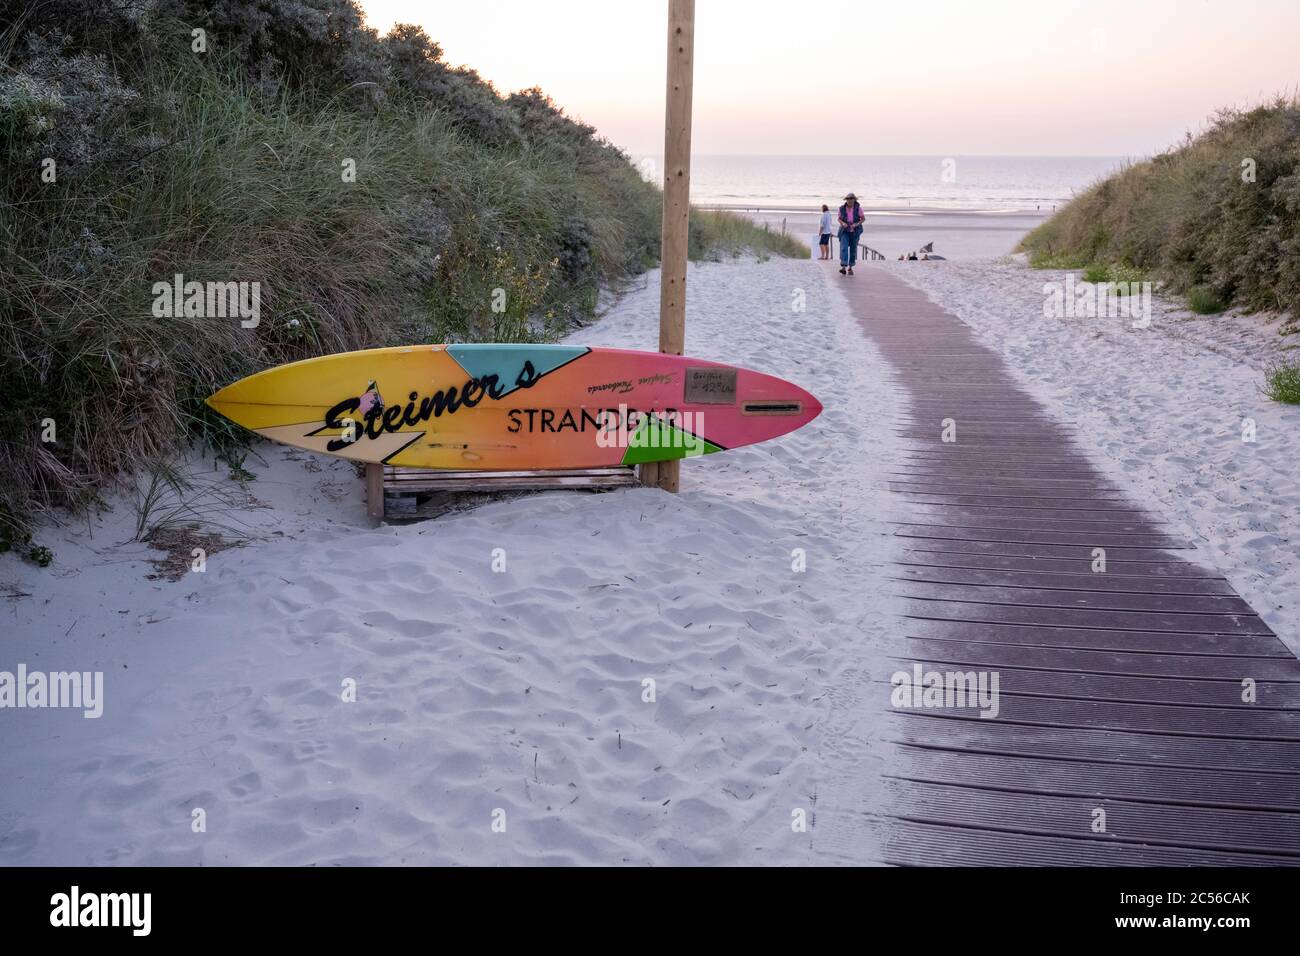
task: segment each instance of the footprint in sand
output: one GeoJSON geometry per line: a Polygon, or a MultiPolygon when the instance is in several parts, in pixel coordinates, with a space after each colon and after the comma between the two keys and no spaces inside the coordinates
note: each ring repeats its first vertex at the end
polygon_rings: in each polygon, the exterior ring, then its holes
{"type": "Polygon", "coordinates": [[[19,861],[40,843],[40,830],[36,828],[17,828],[18,818],[16,814],[6,814],[0,817],[0,859],[10,865],[19,861]]]}
{"type": "Polygon", "coordinates": [[[227,787],[230,793],[237,797],[245,797],[260,790],[262,785],[260,774],[253,772],[249,772],[231,781],[227,787]]]}
{"type": "Polygon", "coordinates": [[[118,865],[125,863],[132,859],[136,853],[139,846],[133,842],[123,846],[111,847],[95,852],[88,857],[87,862],[91,865],[99,866],[118,865]]]}
{"type": "Polygon", "coordinates": [[[290,756],[296,762],[307,762],[321,757],[330,751],[329,745],[322,741],[301,740],[294,743],[290,750],[290,756]]]}

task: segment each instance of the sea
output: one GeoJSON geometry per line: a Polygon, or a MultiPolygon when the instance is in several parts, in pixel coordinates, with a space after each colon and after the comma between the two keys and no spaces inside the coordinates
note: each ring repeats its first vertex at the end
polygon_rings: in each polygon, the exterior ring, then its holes
{"type": "Polygon", "coordinates": [[[1039,211],[1061,203],[1129,162],[1127,157],[1007,156],[826,156],[699,155],[692,157],[691,180],[692,201],[700,205],[744,208],[793,209],[834,205],[849,191],[855,192],[865,207],[887,209],[923,208],[988,211],[1039,211]]]}
{"type": "MultiPolygon", "coordinates": [[[[848,191],[854,192],[867,213],[865,244],[892,259],[933,242],[935,253],[954,259],[995,257],[1011,252],[1023,236],[1084,189],[1138,158],[1115,156],[871,156],[705,155],[692,156],[691,201],[698,206],[736,210],[770,226],[815,241],[816,223],[823,202],[834,210],[848,191]]],[[[658,155],[633,157],[647,177],[658,181],[663,163],[658,155]]]]}

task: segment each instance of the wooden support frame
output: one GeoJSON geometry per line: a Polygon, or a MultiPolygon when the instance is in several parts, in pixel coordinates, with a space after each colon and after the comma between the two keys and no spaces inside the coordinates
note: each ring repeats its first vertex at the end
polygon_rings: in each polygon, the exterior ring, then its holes
{"type": "Polygon", "coordinates": [[[638,479],[631,466],[577,469],[520,471],[462,471],[404,468],[367,462],[365,475],[368,515],[379,520],[389,517],[419,517],[415,496],[455,492],[486,492],[540,490],[567,488],[596,490],[637,485],[638,479]],[[395,513],[393,506],[409,500],[411,506],[395,513]]]}
{"type": "Polygon", "coordinates": [[[369,515],[374,518],[381,519],[385,516],[385,503],[383,483],[384,465],[377,463],[367,463],[365,467],[365,478],[367,509],[369,515]]]}

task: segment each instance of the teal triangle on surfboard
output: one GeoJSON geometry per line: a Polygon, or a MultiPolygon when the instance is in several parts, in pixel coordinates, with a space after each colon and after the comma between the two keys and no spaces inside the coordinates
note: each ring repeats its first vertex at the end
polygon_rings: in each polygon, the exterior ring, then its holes
{"type": "Polygon", "coordinates": [[[622,460],[622,465],[631,465],[690,457],[722,451],[721,447],[664,422],[652,415],[646,415],[628,440],[629,445],[622,460]]]}
{"type": "Polygon", "coordinates": [[[446,352],[474,379],[496,374],[503,396],[517,389],[522,375],[525,381],[534,381],[589,352],[589,348],[553,345],[505,344],[461,344],[447,346],[446,352]]]}

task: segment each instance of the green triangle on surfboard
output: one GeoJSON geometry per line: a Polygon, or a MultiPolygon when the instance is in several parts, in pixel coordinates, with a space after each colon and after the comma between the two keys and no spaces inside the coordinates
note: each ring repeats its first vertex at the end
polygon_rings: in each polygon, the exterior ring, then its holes
{"type": "Polygon", "coordinates": [[[636,429],[628,439],[629,445],[622,460],[623,466],[691,457],[718,452],[724,449],[701,437],[693,435],[652,415],[645,415],[636,429]]]}
{"type": "Polygon", "coordinates": [[[527,367],[531,367],[530,378],[534,381],[589,352],[590,348],[552,345],[506,344],[460,344],[447,346],[446,351],[474,380],[495,374],[504,396],[520,387],[519,379],[527,367]]]}

